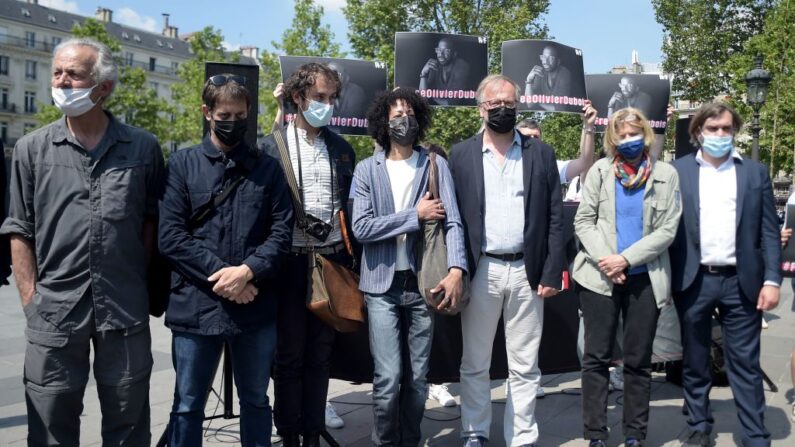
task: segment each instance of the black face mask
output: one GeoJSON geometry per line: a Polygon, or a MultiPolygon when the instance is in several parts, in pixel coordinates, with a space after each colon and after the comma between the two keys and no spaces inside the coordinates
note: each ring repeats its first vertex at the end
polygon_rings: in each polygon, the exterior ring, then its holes
{"type": "Polygon", "coordinates": [[[247,119],[241,119],[239,120],[220,121],[215,120],[214,132],[219,141],[230,147],[235,147],[242,141],[247,129],[247,119]]]}
{"type": "Polygon", "coordinates": [[[488,110],[488,118],[486,124],[494,132],[502,134],[512,131],[516,123],[516,109],[503,106],[497,107],[488,110]]]}
{"type": "Polygon", "coordinates": [[[418,122],[414,116],[403,116],[389,120],[389,135],[392,140],[403,146],[413,145],[416,140],[418,134],[419,128],[418,122]]]}

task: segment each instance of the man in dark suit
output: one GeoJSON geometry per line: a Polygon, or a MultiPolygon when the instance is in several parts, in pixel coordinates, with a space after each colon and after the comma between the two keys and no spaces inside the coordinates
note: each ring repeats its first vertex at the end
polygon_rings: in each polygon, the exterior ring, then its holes
{"type": "Polygon", "coordinates": [[[680,176],[683,211],[676,238],[671,246],[672,288],[682,330],[683,357],[683,384],[691,431],[683,446],[710,446],[713,420],[709,402],[711,384],[710,361],[711,323],[715,309],[722,326],[727,371],[742,428],[742,438],[744,446],[770,446],[770,435],[764,425],[765,402],[760,358],[760,333],[762,313],[778,305],[781,279],[779,233],[771,182],[765,165],[740,157],[734,146],[734,138],[742,124],[740,116],[725,103],[705,104],[692,118],[689,130],[693,143],[701,148],[696,152],[673,162],[680,176]]]}
{"type": "Polygon", "coordinates": [[[509,370],[504,428],[505,444],[513,446],[534,446],[538,438],[538,429],[534,414],[536,394],[541,375],[538,366],[538,352],[543,326],[543,298],[555,295],[560,287],[563,264],[562,207],[559,176],[553,149],[539,140],[523,136],[514,129],[520,92],[518,85],[504,75],[490,75],[481,82],[477,92],[480,115],[484,122],[484,132],[453,146],[450,164],[464,227],[471,278],[471,301],[461,314],[463,346],[461,370],[461,405],[462,433],[467,447],[481,447],[488,441],[491,416],[489,369],[495,332],[501,315],[504,321],[509,370]]]}

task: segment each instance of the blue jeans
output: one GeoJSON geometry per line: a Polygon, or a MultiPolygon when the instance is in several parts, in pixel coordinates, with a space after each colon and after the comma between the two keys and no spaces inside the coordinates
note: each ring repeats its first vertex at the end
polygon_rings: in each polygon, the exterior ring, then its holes
{"type": "Polygon", "coordinates": [[[229,343],[234,373],[234,379],[240,404],[241,446],[270,446],[272,418],[267,391],[276,340],[276,328],[274,323],[263,328],[233,336],[209,336],[173,331],[172,348],[172,358],[176,373],[175,393],[169,426],[169,446],[202,446],[202,429],[206,400],[225,341],[229,343]]]}
{"type": "Polygon", "coordinates": [[[433,329],[432,315],[418,291],[416,277],[409,271],[395,272],[391,288],[384,294],[366,295],[366,303],[368,312],[370,349],[374,360],[373,395],[374,409],[374,424],[371,441],[377,446],[418,446],[421,437],[420,428],[427,396],[427,385],[426,376],[428,371],[433,329]]]}

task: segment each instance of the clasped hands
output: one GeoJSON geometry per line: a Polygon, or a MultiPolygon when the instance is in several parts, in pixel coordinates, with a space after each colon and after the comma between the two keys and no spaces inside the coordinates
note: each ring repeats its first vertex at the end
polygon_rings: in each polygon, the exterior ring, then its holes
{"type": "Polygon", "coordinates": [[[254,300],[259,290],[251,282],[254,276],[250,268],[247,265],[243,264],[239,266],[221,268],[206,279],[210,282],[214,282],[213,288],[213,292],[236,303],[243,304],[247,304],[254,300]]]}
{"type": "Polygon", "coordinates": [[[619,254],[614,254],[599,258],[598,265],[599,270],[604,274],[615,284],[624,284],[626,277],[625,271],[629,266],[628,260],[619,254]]]}

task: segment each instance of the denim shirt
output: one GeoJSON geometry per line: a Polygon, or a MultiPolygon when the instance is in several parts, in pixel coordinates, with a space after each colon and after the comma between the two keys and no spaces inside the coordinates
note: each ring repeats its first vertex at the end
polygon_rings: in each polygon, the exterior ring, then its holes
{"type": "Polygon", "coordinates": [[[161,252],[173,265],[171,292],[165,323],[174,330],[211,335],[234,334],[275,322],[276,296],[274,285],[283,259],[289,251],[292,240],[293,213],[287,184],[277,160],[241,145],[224,156],[207,137],[199,145],[178,151],[171,156],[167,170],[165,189],[160,204],[159,243],[161,252]],[[215,294],[207,278],[222,268],[245,264],[252,270],[259,293],[251,304],[238,304],[215,294]],[[242,172],[247,172],[245,178],[220,206],[199,227],[191,228],[190,219],[196,209],[207,203],[242,172]]]}
{"type": "Polygon", "coordinates": [[[145,218],[155,219],[163,169],[163,158],[159,144],[151,133],[120,123],[108,112],[109,123],[102,139],[91,153],[70,133],[64,117],[19,139],[14,149],[11,171],[9,216],[3,224],[0,233],[21,236],[34,244],[37,273],[33,303],[40,317],[57,326],[62,323],[90,287],[97,330],[123,329],[145,324],[149,322],[146,280],[146,255],[143,236],[145,218]]]}

